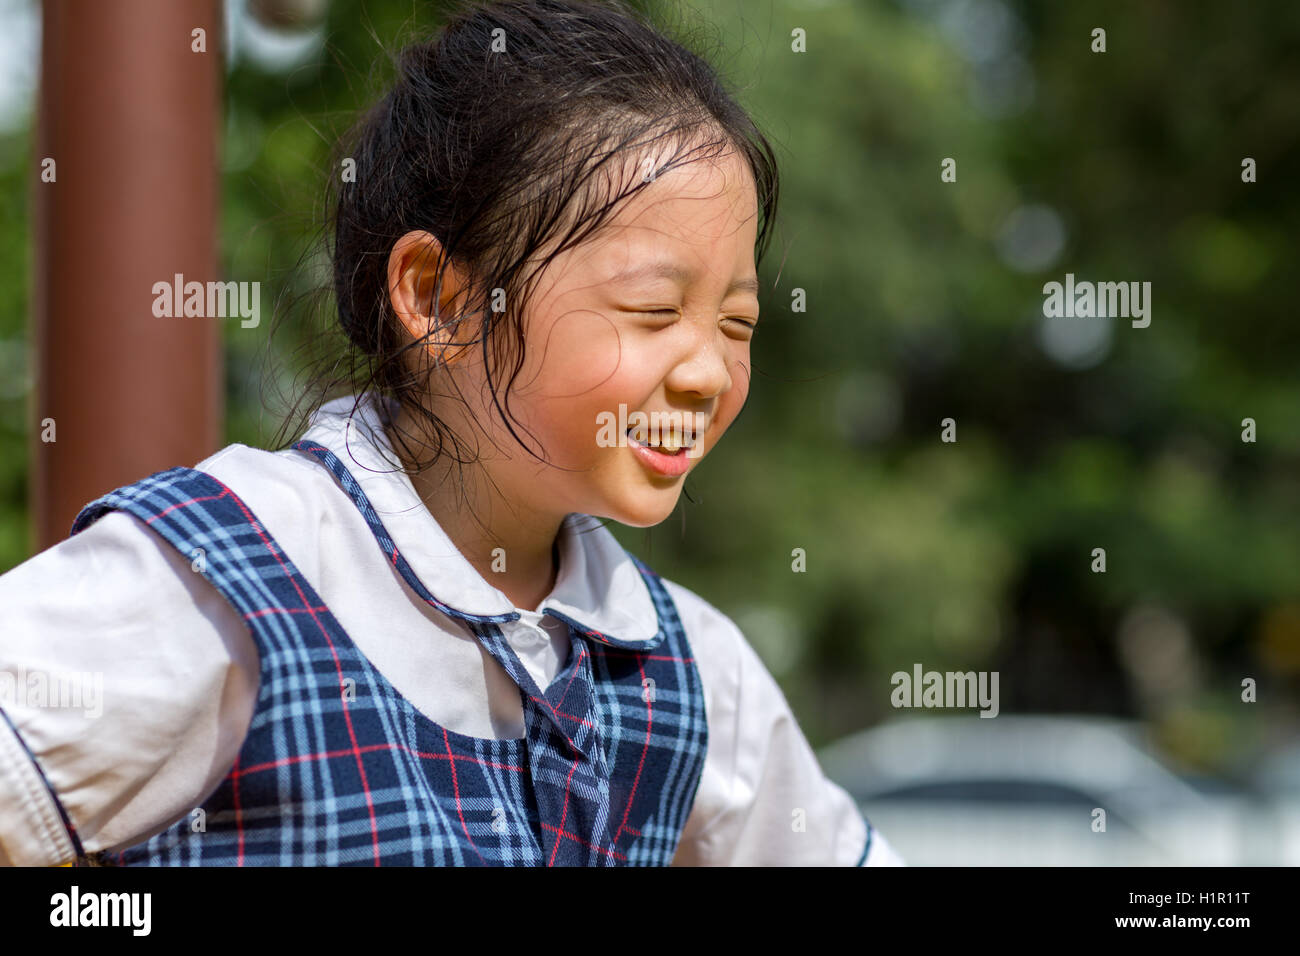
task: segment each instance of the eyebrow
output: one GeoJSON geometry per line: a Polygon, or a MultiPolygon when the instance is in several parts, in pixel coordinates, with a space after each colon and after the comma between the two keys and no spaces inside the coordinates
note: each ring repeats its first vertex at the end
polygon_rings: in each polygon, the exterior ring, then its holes
{"type": "MultiPolygon", "coordinates": [[[[660,262],[627,269],[612,276],[606,281],[613,282],[625,281],[642,278],[667,278],[679,283],[688,283],[695,276],[692,271],[676,263],[670,262],[660,262]]],[[[756,277],[733,280],[724,292],[724,297],[736,291],[746,291],[758,295],[760,291],[760,283],[756,277]]]]}

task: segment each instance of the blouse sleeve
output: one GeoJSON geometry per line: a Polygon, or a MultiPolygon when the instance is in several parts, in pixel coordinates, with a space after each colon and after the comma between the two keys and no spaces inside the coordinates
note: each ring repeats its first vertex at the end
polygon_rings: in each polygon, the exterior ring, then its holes
{"type": "Polygon", "coordinates": [[[682,615],[706,692],[709,738],[703,777],[672,864],[676,866],[852,866],[902,864],[902,860],[861,812],[850,795],[824,775],[779,686],[733,621],[689,591],[667,582],[682,615]]]}
{"type": "Polygon", "coordinates": [[[55,866],[75,859],[75,838],[86,853],[129,845],[161,831],[200,804],[230,769],[250,723],[258,685],[258,654],[237,611],[185,558],[130,513],[109,512],[90,526],[0,576],[0,864],[55,866]]]}

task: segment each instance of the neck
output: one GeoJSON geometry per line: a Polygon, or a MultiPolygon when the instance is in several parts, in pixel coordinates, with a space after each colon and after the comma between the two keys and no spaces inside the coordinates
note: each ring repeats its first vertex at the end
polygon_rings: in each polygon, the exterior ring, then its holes
{"type": "MultiPolygon", "coordinates": [[[[394,428],[389,425],[389,439],[422,502],[449,539],[483,579],[506,595],[516,609],[534,609],[553,591],[559,574],[558,536],[564,516],[537,512],[506,498],[480,461],[458,466],[454,460],[439,459],[419,474],[393,439],[394,428]]],[[[409,435],[414,432],[399,424],[400,434],[409,435]]]]}

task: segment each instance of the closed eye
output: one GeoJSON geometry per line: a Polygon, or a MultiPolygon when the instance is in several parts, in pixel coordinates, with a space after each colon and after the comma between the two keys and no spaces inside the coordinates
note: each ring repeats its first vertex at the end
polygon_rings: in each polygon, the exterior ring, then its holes
{"type": "MultiPolygon", "coordinates": [[[[670,309],[661,309],[659,310],[638,310],[638,314],[651,315],[655,315],[674,316],[678,314],[676,310],[670,309]]],[[[757,321],[738,316],[726,316],[725,319],[729,321],[734,321],[754,327],[757,321]]]]}
{"type": "MultiPolygon", "coordinates": [[[[632,310],[633,314],[658,317],[675,318],[679,314],[677,310],[664,308],[656,310],[647,309],[641,310],[632,310]]],[[[726,316],[723,321],[735,322],[752,331],[756,328],[757,320],[736,316],[726,316]]]]}

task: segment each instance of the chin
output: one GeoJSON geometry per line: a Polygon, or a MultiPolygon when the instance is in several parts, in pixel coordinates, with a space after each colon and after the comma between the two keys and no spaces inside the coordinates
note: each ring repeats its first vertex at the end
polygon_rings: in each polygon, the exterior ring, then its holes
{"type": "Polygon", "coordinates": [[[619,507],[615,508],[609,517],[623,525],[636,528],[647,528],[660,524],[671,515],[677,503],[680,494],[675,494],[670,497],[654,498],[641,502],[625,502],[619,507]]]}

